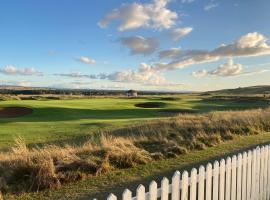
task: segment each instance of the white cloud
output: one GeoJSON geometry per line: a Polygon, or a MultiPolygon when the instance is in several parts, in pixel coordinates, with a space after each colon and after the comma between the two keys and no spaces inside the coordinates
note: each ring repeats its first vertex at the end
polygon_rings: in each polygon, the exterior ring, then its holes
{"type": "Polygon", "coordinates": [[[195,72],[192,73],[193,76],[199,78],[207,76],[214,76],[227,77],[244,76],[248,76],[253,75],[260,74],[270,71],[266,69],[254,71],[243,71],[244,67],[240,64],[234,63],[233,59],[231,58],[229,58],[227,62],[221,65],[217,68],[211,71],[203,70],[202,70],[195,72]]]}
{"type": "Polygon", "coordinates": [[[156,51],[159,45],[159,42],[154,38],[146,38],[139,36],[136,36],[132,37],[124,37],[119,39],[120,43],[125,46],[129,49],[131,54],[141,54],[146,55],[151,54],[156,51]]]}
{"type": "Polygon", "coordinates": [[[146,28],[165,29],[171,28],[175,23],[175,21],[178,17],[177,13],[170,10],[166,7],[169,1],[170,0],[153,0],[153,2],[148,4],[136,3],[128,4],[124,4],[119,8],[114,10],[109,13],[99,22],[99,26],[103,28],[107,27],[112,21],[116,20],[120,22],[118,29],[119,31],[123,31],[131,29],[141,28],[142,27],[146,28]]]}
{"type": "Polygon", "coordinates": [[[0,68],[0,73],[8,75],[17,75],[28,76],[32,76],[36,75],[37,76],[41,76],[42,74],[41,72],[33,68],[28,67],[26,68],[18,68],[12,65],[8,65],[3,68],[0,68]]]}
{"type": "Polygon", "coordinates": [[[233,59],[231,58],[229,58],[228,62],[219,66],[217,69],[213,70],[210,74],[220,76],[231,76],[240,75],[238,74],[242,73],[243,67],[241,64],[238,64],[234,63],[233,59]]]}
{"type": "Polygon", "coordinates": [[[189,34],[193,29],[192,27],[186,27],[184,28],[179,28],[173,29],[170,33],[170,35],[174,41],[176,41],[185,36],[189,34]]]}
{"type": "Polygon", "coordinates": [[[88,57],[82,56],[80,58],[76,59],[78,61],[85,64],[91,65],[96,63],[96,61],[95,60],[88,57]]]}
{"type": "Polygon", "coordinates": [[[218,5],[219,4],[215,3],[212,2],[204,6],[204,10],[207,11],[208,11],[217,7],[218,5]]]}
{"type": "Polygon", "coordinates": [[[191,65],[198,64],[207,63],[219,60],[223,58],[232,57],[248,57],[266,55],[270,55],[270,47],[267,43],[266,37],[256,32],[252,32],[254,33],[249,33],[241,37],[237,40],[231,44],[226,45],[224,44],[215,49],[211,51],[205,50],[189,50],[185,51],[178,49],[171,49],[159,52],[159,57],[162,59],[171,59],[171,62],[167,63],[158,63],[153,66],[154,71],[162,71],[180,69],[191,65]]]}

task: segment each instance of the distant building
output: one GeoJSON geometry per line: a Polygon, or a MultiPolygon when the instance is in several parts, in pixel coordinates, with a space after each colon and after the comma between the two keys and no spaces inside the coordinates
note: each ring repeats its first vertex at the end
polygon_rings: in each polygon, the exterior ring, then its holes
{"type": "Polygon", "coordinates": [[[129,97],[137,97],[138,95],[137,91],[133,90],[129,90],[126,92],[126,96],[129,97]]]}

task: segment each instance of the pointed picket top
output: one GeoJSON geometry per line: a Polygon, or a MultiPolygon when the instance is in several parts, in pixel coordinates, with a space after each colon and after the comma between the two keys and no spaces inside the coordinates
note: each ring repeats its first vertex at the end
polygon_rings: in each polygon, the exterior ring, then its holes
{"type": "Polygon", "coordinates": [[[199,173],[201,171],[205,171],[205,168],[202,164],[199,168],[199,173]]]}
{"type": "Polygon", "coordinates": [[[221,164],[219,165],[223,165],[224,164],[225,166],[225,159],[221,159],[219,163],[221,164]]]}
{"type": "Polygon", "coordinates": [[[136,191],[137,200],[145,200],[145,188],[142,184],[140,185],[139,185],[136,191]]]}
{"type": "Polygon", "coordinates": [[[212,164],[210,163],[208,163],[206,167],[206,170],[212,169],[212,164]]]}
{"type": "Polygon", "coordinates": [[[216,161],[214,163],[214,169],[219,167],[219,163],[220,162],[216,161]]]}
{"type": "Polygon", "coordinates": [[[122,198],[122,200],[132,200],[132,192],[130,190],[126,189],[123,193],[122,198]]]}
{"type": "Polygon", "coordinates": [[[176,171],[173,176],[172,179],[172,199],[180,199],[180,181],[181,177],[180,177],[181,175],[179,171],[176,171]]]}
{"type": "Polygon", "coordinates": [[[177,172],[176,170],[173,176],[172,179],[179,178],[180,178],[180,173],[177,169],[177,172]]]}
{"type": "Polygon", "coordinates": [[[226,163],[231,163],[231,158],[229,157],[226,158],[226,163]]]}
{"type": "Polygon", "coordinates": [[[112,193],[108,196],[107,200],[117,200],[117,197],[113,194],[112,193]]]}
{"type": "Polygon", "coordinates": [[[157,183],[154,181],[152,181],[149,186],[149,200],[156,200],[157,198],[157,183]]]}

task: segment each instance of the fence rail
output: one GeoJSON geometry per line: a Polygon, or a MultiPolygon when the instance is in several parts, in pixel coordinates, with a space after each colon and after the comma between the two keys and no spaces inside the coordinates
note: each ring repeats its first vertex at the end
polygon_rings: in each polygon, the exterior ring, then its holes
{"type": "MultiPolygon", "coordinates": [[[[164,200],[225,200],[270,200],[270,145],[266,145],[246,152],[240,153],[236,156],[229,157],[225,160],[215,161],[213,165],[209,163],[205,166],[200,166],[198,170],[193,168],[189,174],[186,170],[182,174],[178,171],[175,172],[171,180],[165,177],[162,180],[159,189],[157,182],[153,181],[150,183],[147,193],[145,186],[139,185],[133,197],[131,190],[126,189],[123,193],[120,199],[125,200],[155,200],[159,199],[164,200]]],[[[117,200],[117,198],[114,194],[110,194],[106,200],[117,200]]]]}

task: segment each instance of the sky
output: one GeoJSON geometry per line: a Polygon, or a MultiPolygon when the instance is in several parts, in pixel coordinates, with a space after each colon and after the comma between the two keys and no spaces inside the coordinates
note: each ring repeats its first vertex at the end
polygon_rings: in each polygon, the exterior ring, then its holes
{"type": "Polygon", "coordinates": [[[187,91],[203,91],[259,85],[270,85],[270,79],[270,25],[269,0],[134,0],[45,0],[10,0],[0,2],[0,85],[9,85],[81,89],[127,89],[150,90],[187,91]]]}

